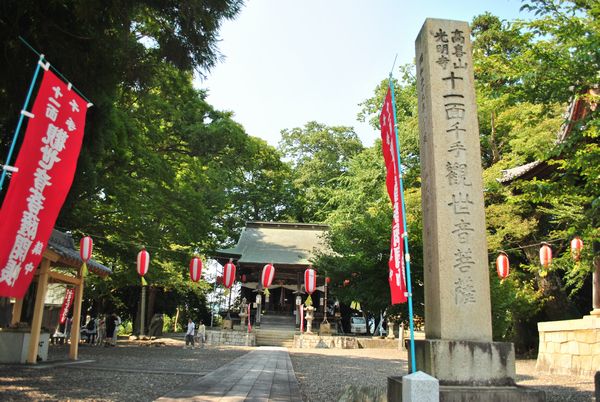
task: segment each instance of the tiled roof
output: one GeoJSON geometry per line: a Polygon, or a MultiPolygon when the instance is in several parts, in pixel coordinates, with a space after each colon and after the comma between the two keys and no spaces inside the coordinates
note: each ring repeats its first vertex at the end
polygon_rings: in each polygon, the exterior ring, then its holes
{"type": "Polygon", "coordinates": [[[286,223],[276,222],[247,222],[238,242],[234,248],[218,250],[218,254],[222,257],[230,257],[235,259],[240,263],[270,263],[282,265],[309,265],[316,255],[316,251],[323,251],[327,248],[324,237],[329,227],[321,224],[286,223]]]}

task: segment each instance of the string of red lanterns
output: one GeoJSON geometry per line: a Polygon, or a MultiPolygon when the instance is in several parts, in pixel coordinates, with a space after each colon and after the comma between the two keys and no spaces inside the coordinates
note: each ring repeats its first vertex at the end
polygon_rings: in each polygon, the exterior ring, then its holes
{"type": "MultiPolygon", "coordinates": [[[[496,260],[496,267],[499,278],[504,280],[509,274],[509,260],[507,254],[501,251],[496,260]]],[[[551,265],[553,256],[552,249],[548,243],[542,243],[539,252],[540,263],[543,268],[546,269],[551,265]]],[[[581,251],[583,248],[583,242],[579,237],[575,237],[570,241],[571,255],[574,261],[577,262],[581,259],[581,251]]]]}

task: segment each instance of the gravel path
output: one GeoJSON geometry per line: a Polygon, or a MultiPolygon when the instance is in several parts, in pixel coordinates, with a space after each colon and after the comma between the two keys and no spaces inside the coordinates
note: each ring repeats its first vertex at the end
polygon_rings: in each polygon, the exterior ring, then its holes
{"type": "MultiPolygon", "coordinates": [[[[119,342],[119,346],[110,348],[84,346],[80,347],[78,362],[67,361],[68,347],[51,345],[49,353],[49,362],[33,366],[23,365],[0,365],[0,401],[13,401],[49,400],[54,401],[151,401],[176,389],[194,378],[205,374],[248,352],[252,348],[236,347],[209,347],[205,349],[184,350],[182,340],[164,339],[165,345],[158,347],[145,347],[129,342],[119,342]]],[[[358,349],[354,350],[328,349],[289,349],[290,355],[304,401],[319,402],[338,401],[348,385],[386,388],[388,376],[406,373],[406,353],[391,349],[358,349]]],[[[548,402],[588,402],[593,400],[593,379],[565,376],[535,374],[535,360],[517,361],[517,380],[520,385],[538,387],[548,391],[548,402]]]]}
{"type": "MultiPolygon", "coordinates": [[[[311,349],[289,349],[296,376],[299,382],[303,400],[313,402],[329,402],[338,401],[350,384],[358,387],[381,388],[383,393],[387,388],[387,377],[400,375],[407,372],[407,353],[394,349],[311,349]]],[[[516,364],[517,383],[524,386],[540,388],[547,392],[547,402],[589,402],[593,400],[594,383],[592,378],[587,379],[573,376],[535,374],[535,360],[518,360],[516,364]]]]}
{"type": "Polygon", "coordinates": [[[175,340],[165,340],[166,345],[159,347],[146,347],[127,342],[120,342],[119,346],[107,348],[83,345],[79,349],[79,360],[75,363],[68,360],[68,346],[58,345],[51,345],[48,358],[52,363],[45,362],[36,366],[16,365],[0,365],[0,400],[6,401],[56,400],[85,401],[151,401],[181,386],[194,378],[207,373],[248,352],[249,348],[219,347],[190,350],[183,350],[183,341],[175,340]]]}

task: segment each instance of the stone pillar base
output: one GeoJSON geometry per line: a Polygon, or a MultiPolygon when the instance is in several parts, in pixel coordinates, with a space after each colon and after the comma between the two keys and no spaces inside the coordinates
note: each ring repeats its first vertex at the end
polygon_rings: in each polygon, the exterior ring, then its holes
{"type": "Polygon", "coordinates": [[[441,340],[425,340],[415,340],[415,347],[416,369],[424,372],[438,379],[441,385],[484,386],[515,386],[515,354],[513,344],[504,342],[488,342],[441,340]]]}
{"type": "MultiPolygon", "coordinates": [[[[458,386],[440,385],[439,390],[439,402],[487,402],[491,401],[496,402],[546,402],[546,396],[544,391],[518,386],[501,386],[495,387],[473,386],[458,386]]],[[[387,394],[388,402],[402,402],[402,376],[396,377],[388,377],[388,383],[387,394]]]]}

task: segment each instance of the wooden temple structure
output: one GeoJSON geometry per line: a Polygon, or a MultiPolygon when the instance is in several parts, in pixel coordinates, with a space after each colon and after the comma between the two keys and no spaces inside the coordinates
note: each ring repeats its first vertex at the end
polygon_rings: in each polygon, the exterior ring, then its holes
{"type": "MultiPolygon", "coordinates": [[[[265,311],[282,314],[292,314],[296,308],[298,295],[304,303],[307,296],[304,290],[304,271],[311,266],[317,254],[329,251],[325,241],[325,235],[328,230],[328,226],[323,224],[301,223],[267,222],[248,221],[235,247],[227,249],[218,250],[215,258],[222,264],[226,264],[231,258],[237,268],[237,279],[242,282],[241,296],[249,302],[254,302],[257,294],[264,291],[260,280],[263,266],[270,263],[275,266],[275,274],[272,284],[269,288],[269,300],[262,306],[265,311]]],[[[311,297],[316,308],[320,302],[320,296],[324,289],[324,276],[317,276],[317,290],[311,297]]]]}
{"type": "MultiPolygon", "coordinates": [[[[81,309],[85,278],[83,271],[83,262],[70,234],[54,230],[48,242],[48,246],[44,252],[42,260],[35,273],[35,278],[30,287],[35,287],[35,292],[30,288],[25,297],[20,299],[15,299],[12,309],[12,315],[9,328],[0,330],[0,336],[5,332],[20,330],[24,328],[30,329],[26,363],[37,363],[46,295],[50,283],[65,284],[74,288],[75,292],[73,307],[73,319],[70,340],[69,358],[77,361],[81,322],[81,309]],[[33,316],[30,323],[22,323],[23,301],[30,295],[34,295],[34,303],[33,316]]],[[[88,272],[104,277],[112,273],[111,269],[92,259],[87,262],[88,272]]]]}

